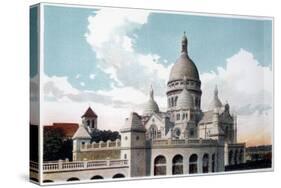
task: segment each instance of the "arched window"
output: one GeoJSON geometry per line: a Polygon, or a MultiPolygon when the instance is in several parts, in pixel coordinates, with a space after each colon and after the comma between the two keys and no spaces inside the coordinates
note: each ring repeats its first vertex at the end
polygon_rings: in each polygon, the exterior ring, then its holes
{"type": "Polygon", "coordinates": [[[164,156],[160,155],[158,156],[154,159],[154,176],[161,175],[166,175],[166,158],[164,156]]]}
{"type": "Polygon", "coordinates": [[[171,105],[173,108],[174,104],[174,99],[175,98],[171,97],[171,105]]]}
{"type": "Polygon", "coordinates": [[[91,180],[100,179],[105,179],[103,177],[99,175],[96,175],[92,177],[91,180]]]}
{"type": "Polygon", "coordinates": [[[175,100],[175,106],[177,106],[178,95],[177,97],[176,95],[175,100]]]}
{"type": "Polygon", "coordinates": [[[95,128],[95,120],[92,120],[92,126],[90,127],[95,128]]]}
{"type": "Polygon", "coordinates": [[[120,174],[116,174],[111,178],[125,178],[125,176],[124,175],[119,173],[120,174]]]}
{"type": "Polygon", "coordinates": [[[208,171],[209,165],[209,155],[208,154],[204,154],[203,157],[202,165],[203,173],[208,173],[209,169],[208,171]]]}
{"type": "Polygon", "coordinates": [[[174,156],[174,157],[172,161],[173,165],[172,169],[172,173],[173,175],[178,174],[183,174],[183,157],[181,155],[178,155],[174,156]]]}
{"type": "Polygon", "coordinates": [[[195,154],[192,154],[189,159],[189,174],[193,174],[198,172],[197,164],[198,158],[199,157],[195,154]]]}
{"type": "Polygon", "coordinates": [[[76,177],[72,177],[68,179],[66,180],[68,181],[79,181],[80,179],[76,177]]]}
{"type": "Polygon", "coordinates": [[[232,165],[233,151],[231,149],[229,152],[228,161],[229,165],[232,165]]]}
{"type": "Polygon", "coordinates": [[[90,126],[90,120],[87,120],[87,126],[90,126]]]}
{"type": "Polygon", "coordinates": [[[212,154],[212,172],[215,172],[215,154],[212,154]]]}

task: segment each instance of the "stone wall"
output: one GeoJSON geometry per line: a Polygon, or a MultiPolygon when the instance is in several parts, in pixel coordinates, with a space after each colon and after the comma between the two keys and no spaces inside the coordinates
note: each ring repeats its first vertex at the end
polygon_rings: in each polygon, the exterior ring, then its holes
{"type": "Polygon", "coordinates": [[[114,159],[120,159],[120,149],[111,149],[113,150],[105,149],[107,150],[103,150],[87,151],[77,152],[76,155],[77,158],[76,159],[77,161],[88,160],[97,160],[114,159]]]}

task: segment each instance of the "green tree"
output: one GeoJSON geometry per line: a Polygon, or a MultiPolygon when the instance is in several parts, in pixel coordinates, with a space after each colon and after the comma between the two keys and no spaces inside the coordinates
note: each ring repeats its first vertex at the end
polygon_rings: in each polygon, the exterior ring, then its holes
{"type": "Polygon", "coordinates": [[[63,148],[63,134],[61,130],[59,129],[46,129],[45,131],[44,129],[43,148],[43,157],[44,161],[48,161],[57,160],[61,159],[63,157],[61,152],[63,148]]]}

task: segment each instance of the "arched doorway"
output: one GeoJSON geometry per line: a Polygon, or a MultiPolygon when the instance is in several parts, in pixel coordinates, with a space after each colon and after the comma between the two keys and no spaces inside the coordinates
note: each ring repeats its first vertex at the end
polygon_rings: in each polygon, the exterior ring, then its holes
{"type": "Polygon", "coordinates": [[[43,180],[43,183],[51,183],[55,181],[51,180],[46,179],[48,180],[43,180]]]}
{"type": "Polygon", "coordinates": [[[164,156],[161,155],[157,156],[154,160],[154,174],[155,176],[160,175],[166,175],[166,158],[164,156]]]}
{"type": "Polygon", "coordinates": [[[125,178],[125,176],[124,175],[119,173],[120,174],[116,174],[111,178],[115,178],[113,179],[118,178],[125,178]]]}
{"type": "Polygon", "coordinates": [[[172,163],[173,166],[172,167],[172,174],[174,175],[179,174],[183,174],[183,159],[182,155],[178,155],[174,156],[174,157],[172,161],[173,165],[172,163]]]}
{"type": "Polygon", "coordinates": [[[96,175],[92,177],[91,180],[101,179],[105,179],[103,177],[99,175],[96,175]]]}
{"type": "Polygon", "coordinates": [[[68,179],[66,180],[68,181],[80,181],[80,179],[76,177],[72,177],[68,179]]]}
{"type": "Polygon", "coordinates": [[[229,151],[228,160],[228,165],[232,165],[233,161],[232,163],[233,155],[233,151],[231,150],[229,151]]]}
{"type": "Polygon", "coordinates": [[[193,174],[198,172],[197,164],[198,158],[199,157],[195,154],[192,154],[189,159],[189,174],[193,174]]]}
{"type": "Polygon", "coordinates": [[[212,167],[211,165],[212,169],[211,167],[212,172],[215,172],[215,154],[212,154],[212,167]]]}
{"type": "Polygon", "coordinates": [[[203,173],[208,173],[209,171],[209,155],[208,154],[204,154],[203,157],[202,161],[202,165],[203,173]]]}

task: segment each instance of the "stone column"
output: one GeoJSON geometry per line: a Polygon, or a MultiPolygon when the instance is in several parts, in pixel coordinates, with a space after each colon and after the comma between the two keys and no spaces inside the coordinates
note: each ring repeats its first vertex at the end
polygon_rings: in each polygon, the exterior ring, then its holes
{"type": "Polygon", "coordinates": [[[189,157],[191,156],[187,155],[189,156],[183,156],[183,174],[189,174],[189,157]]]}
{"type": "Polygon", "coordinates": [[[197,165],[198,173],[202,173],[203,171],[202,166],[203,164],[202,159],[203,161],[203,156],[200,152],[198,155],[198,161],[197,165]]]}
{"type": "Polygon", "coordinates": [[[167,157],[166,160],[167,161],[166,166],[166,175],[172,175],[172,160],[170,156],[165,156],[167,157]]]}

